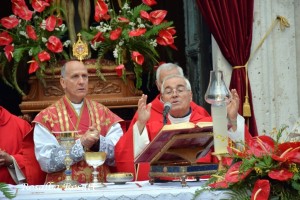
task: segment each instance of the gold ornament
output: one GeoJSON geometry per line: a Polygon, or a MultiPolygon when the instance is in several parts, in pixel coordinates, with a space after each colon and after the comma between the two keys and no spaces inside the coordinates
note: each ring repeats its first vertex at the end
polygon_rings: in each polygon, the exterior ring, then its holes
{"type": "Polygon", "coordinates": [[[73,56],[75,56],[78,60],[82,61],[88,54],[88,45],[84,42],[81,40],[81,34],[79,33],[77,34],[78,38],[78,39],[76,43],[74,43],[73,48],[73,56]]]}

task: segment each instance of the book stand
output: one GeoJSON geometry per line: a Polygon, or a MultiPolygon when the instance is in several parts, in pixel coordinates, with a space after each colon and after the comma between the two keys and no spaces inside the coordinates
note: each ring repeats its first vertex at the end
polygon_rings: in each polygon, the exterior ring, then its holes
{"type": "Polygon", "coordinates": [[[189,125],[178,128],[178,126],[172,129],[171,125],[165,125],[161,131],[138,157],[135,163],[144,162],[150,162],[150,170],[149,175],[151,184],[157,181],[180,179],[182,186],[186,186],[186,178],[191,176],[199,180],[199,176],[216,173],[218,169],[218,163],[197,163],[198,158],[202,151],[208,152],[211,146],[209,144],[213,144],[213,139],[212,126],[200,127],[194,124],[193,123],[194,128],[188,127],[190,124],[189,125]]]}

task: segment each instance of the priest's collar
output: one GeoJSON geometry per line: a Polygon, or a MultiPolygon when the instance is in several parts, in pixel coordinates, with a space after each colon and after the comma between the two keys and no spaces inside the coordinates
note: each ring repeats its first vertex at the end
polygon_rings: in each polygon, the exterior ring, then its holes
{"type": "Polygon", "coordinates": [[[172,116],[169,114],[168,117],[171,123],[174,124],[186,122],[189,122],[191,115],[191,108],[190,108],[188,113],[182,117],[177,118],[172,116]]]}

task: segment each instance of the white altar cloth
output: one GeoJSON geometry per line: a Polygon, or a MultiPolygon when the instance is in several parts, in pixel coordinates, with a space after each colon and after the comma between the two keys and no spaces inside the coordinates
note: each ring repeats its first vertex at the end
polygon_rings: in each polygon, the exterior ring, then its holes
{"type": "MultiPolygon", "coordinates": [[[[180,182],[155,183],[152,185],[147,181],[141,181],[137,182],[128,182],[122,185],[116,185],[112,183],[105,183],[106,187],[94,189],[84,187],[80,188],[65,188],[67,189],[56,188],[52,185],[27,186],[25,185],[10,185],[11,190],[17,195],[13,200],[50,200],[54,199],[65,200],[108,200],[112,199],[125,200],[151,200],[155,199],[164,200],[192,200],[196,190],[200,188],[204,183],[204,181],[198,182],[187,182],[187,187],[182,187],[180,182]]],[[[205,192],[198,196],[197,199],[206,200],[215,200],[225,198],[230,198],[222,191],[215,191],[213,192],[205,192]]],[[[0,200],[6,199],[0,191],[0,200]]]]}

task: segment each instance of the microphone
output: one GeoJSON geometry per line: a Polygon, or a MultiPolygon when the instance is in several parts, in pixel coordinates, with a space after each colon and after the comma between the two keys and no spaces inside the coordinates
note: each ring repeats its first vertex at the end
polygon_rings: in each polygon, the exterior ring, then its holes
{"type": "Polygon", "coordinates": [[[172,106],[170,102],[166,102],[165,104],[164,102],[163,116],[163,124],[165,125],[167,122],[167,115],[169,112],[172,106]]]}

